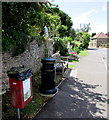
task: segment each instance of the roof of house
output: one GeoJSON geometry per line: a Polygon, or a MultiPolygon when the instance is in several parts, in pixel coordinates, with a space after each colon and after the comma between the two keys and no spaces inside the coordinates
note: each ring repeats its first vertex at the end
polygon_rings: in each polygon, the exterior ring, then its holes
{"type": "Polygon", "coordinates": [[[107,35],[102,32],[101,32],[97,34],[92,37],[91,39],[102,38],[107,38],[107,35]]]}

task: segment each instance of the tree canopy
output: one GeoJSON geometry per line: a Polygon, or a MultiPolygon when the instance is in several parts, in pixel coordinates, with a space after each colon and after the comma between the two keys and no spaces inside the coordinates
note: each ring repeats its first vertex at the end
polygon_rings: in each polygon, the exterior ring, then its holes
{"type": "Polygon", "coordinates": [[[64,12],[60,10],[58,6],[50,3],[51,2],[46,3],[28,2],[3,2],[2,5],[2,13],[3,17],[2,22],[2,35],[3,51],[5,51],[14,50],[16,55],[23,52],[32,39],[37,39],[37,41],[41,42],[42,39],[44,39],[43,32],[44,34],[44,28],[45,24],[48,28],[49,30],[50,37],[60,36],[61,37],[65,37],[70,36],[73,38],[72,34],[76,35],[74,29],[72,29],[73,21],[72,23],[71,17],[70,17],[64,12]]]}
{"type": "Polygon", "coordinates": [[[85,24],[83,28],[76,34],[76,33],[75,29],[72,28],[73,24],[73,23],[70,16],[61,10],[60,10],[58,6],[50,3],[51,2],[45,3],[38,2],[40,3],[34,2],[3,2],[2,5],[2,29],[2,39],[3,51],[10,51],[8,50],[14,51],[14,55],[17,55],[23,52],[32,40],[35,39],[37,40],[38,44],[41,44],[42,40],[46,39],[45,38],[44,33],[44,26],[47,26],[49,30],[49,37],[58,37],[62,38],[61,40],[67,39],[67,41],[72,41],[74,40],[79,41],[84,45],[81,47],[87,48],[89,41],[90,36],[88,33],[88,32],[90,29],[90,22],[89,24],[85,24]]]}
{"type": "Polygon", "coordinates": [[[81,43],[81,47],[85,49],[87,49],[88,48],[91,35],[89,33],[85,32],[78,32],[75,38],[75,41],[79,41],[81,43]]]}
{"type": "Polygon", "coordinates": [[[44,3],[26,2],[3,2],[2,5],[2,11],[3,16],[2,23],[2,32],[3,50],[8,51],[14,49],[15,53],[18,54],[23,52],[29,43],[32,39],[42,40],[43,34],[41,34],[44,30],[44,29],[45,24],[48,28],[50,33],[52,34],[55,29],[56,31],[58,27],[61,23],[61,21],[59,15],[55,13],[50,12],[50,9],[52,9],[52,5],[49,3],[44,3]]]}

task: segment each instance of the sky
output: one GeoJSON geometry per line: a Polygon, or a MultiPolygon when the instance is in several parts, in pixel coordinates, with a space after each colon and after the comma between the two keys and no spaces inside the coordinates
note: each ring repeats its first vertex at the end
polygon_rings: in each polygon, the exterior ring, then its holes
{"type": "Polygon", "coordinates": [[[59,5],[59,8],[70,16],[73,22],[73,28],[75,29],[79,29],[80,27],[80,23],[81,25],[90,23],[91,30],[89,31],[90,35],[92,33],[97,33],[102,32],[107,33],[107,2],[109,1],[105,0],[52,0],[52,3],[59,5]]]}

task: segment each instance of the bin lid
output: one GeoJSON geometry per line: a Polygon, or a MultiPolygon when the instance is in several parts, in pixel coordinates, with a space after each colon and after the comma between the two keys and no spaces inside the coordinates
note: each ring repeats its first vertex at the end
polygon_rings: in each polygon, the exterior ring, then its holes
{"type": "Polygon", "coordinates": [[[48,58],[44,58],[43,57],[42,62],[55,62],[57,60],[55,58],[49,57],[48,58]]]}
{"type": "Polygon", "coordinates": [[[18,80],[24,80],[32,76],[32,69],[27,68],[27,67],[22,66],[20,67],[13,67],[8,71],[7,72],[7,73],[10,78],[16,78],[18,80]]]}
{"type": "Polygon", "coordinates": [[[13,67],[8,71],[7,72],[8,74],[12,74],[21,73],[29,69],[30,68],[24,67],[26,66],[21,66],[19,67],[13,67]]]}

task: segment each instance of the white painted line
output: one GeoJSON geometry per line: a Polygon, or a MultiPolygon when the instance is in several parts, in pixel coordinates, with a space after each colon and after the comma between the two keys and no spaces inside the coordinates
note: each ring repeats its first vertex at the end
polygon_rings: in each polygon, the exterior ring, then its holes
{"type": "Polygon", "coordinates": [[[102,61],[104,64],[106,68],[107,71],[107,65],[102,57],[101,56],[102,61]]]}
{"type": "Polygon", "coordinates": [[[98,52],[100,55],[101,59],[105,66],[107,72],[107,65],[104,60],[102,54],[101,56],[100,52],[98,52]]]}

